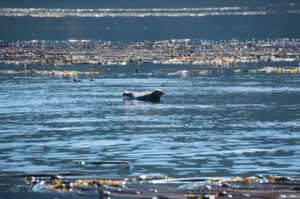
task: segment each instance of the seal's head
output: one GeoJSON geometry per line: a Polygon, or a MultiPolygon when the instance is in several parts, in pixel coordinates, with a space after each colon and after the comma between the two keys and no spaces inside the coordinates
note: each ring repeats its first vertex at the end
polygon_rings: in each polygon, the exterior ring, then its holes
{"type": "Polygon", "coordinates": [[[134,97],[132,93],[133,92],[128,91],[124,91],[123,94],[123,96],[126,96],[131,98],[134,97]]]}
{"type": "Polygon", "coordinates": [[[155,89],[155,91],[154,89],[148,97],[147,96],[147,101],[159,102],[161,97],[161,96],[165,95],[165,92],[160,89],[155,89]]]}
{"type": "Polygon", "coordinates": [[[154,89],[156,90],[152,91],[152,94],[157,96],[161,96],[165,95],[165,92],[160,89],[154,89]]]}

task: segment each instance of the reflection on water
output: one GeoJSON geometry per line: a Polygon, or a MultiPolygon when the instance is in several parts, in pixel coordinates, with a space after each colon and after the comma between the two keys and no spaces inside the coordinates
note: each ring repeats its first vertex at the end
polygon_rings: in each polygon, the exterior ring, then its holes
{"type": "MultiPolygon", "coordinates": [[[[237,176],[246,177],[260,174],[299,177],[300,125],[299,34],[299,2],[278,0],[270,2],[260,1],[243,2],[197,1],[151,1],[146,2],[128,1],[101,2],[51,1],[51,5],[44,1],[1,1],[0,16],[1,59],[0,70],[0,173],[64,173],[75,172],[86,173],[90,176],[127,177],[146,175],[181,177],[218,177],[237,176]],[[164,90],[167,94],[163,96],[160,103],[152,103],[124,99],[122,95],[124,90],[139,92],[150,91],[156,88],[164,90]],[[127,164],[92,164],[106,161],[131,162],[127,164]],[[74,77],[82,82],[73,82],[74,77]]],[[[0,191],[0,198],[52,198],[57,196],[19,191],[19,186],[0,191]]],[[[15,184],[24,184],[23,179],[0,177],[0,187],[15,184]]],[[[59,198],[84,198],[60,195],[59,198]]]]}
{"type": "Polygon", "coordinates": [[[191,7],[169,8],[171,7],[159,8],[90,8],[76,8],[78,9],[63,8],[0,8],[0,16],[5,16],[22,17],[26,16],[35,17],[45,18],[74,17],[92,17],[96,18],[109,17],[197,17],[218,16],[241,15],[250,15],[285,14],[289,13],[298,14],[300,13],[299,9],[300,5],[298,2],[292,2],[294,3],[286,2],[277,3],[273,2],[264,3],[258,2],[252,3],[253,5],[249,4],[246,6],[237,6],[242,2],[233,2],[236,4],[230,3],[233,5],[229,6],[220,7],[220,2],[213,7],[203,7],[203,2],[199,3],[198,1],[198,7],[194,7],[197,5],[191,7]]]}
{"type": "Polygon", "coordinates": [[[1,104],[0,114],[1,118],[0,151],[2,172],[43,172],[82,171],[92,174],[112,176],[139,175],[143,173],[183,177],[192,176],[247,176],[257,174],[277,174],[297,177],[300,165],[299,158],[299,107],[300,87],[298,74],[244,74],[211,74],[194,77],[168,77],[162,76],[140,77],[126,73],[124,78],[113,78],[109,75],[104,75],[91,82],[88,77],[82,76],[82,82],[73,82],[72,78],[62,78],[41,76],[1,75],[1,104]],[[160,103],[153,103],[122,99],[122,90],[151,90],[155,88],[162,88],[167,94],[160,103]],[[73,163],[91,161],[132,161],[131,169],[123,165],[104,166],[98,165],[79,165],[73,163]]]}

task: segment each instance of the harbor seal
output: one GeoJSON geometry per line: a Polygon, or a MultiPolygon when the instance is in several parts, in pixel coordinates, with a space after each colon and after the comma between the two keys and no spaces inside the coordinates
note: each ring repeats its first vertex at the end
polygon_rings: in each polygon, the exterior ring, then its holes
{"type": "Polygon", "coordinates": [[[135,100],[148,101],[155,102],[159,102],[161,96],[165,95],[165,92],[160,89],[154,89],[152,92],[148,91],[140,93],[132,92],[128,91],[124,91],[123,94],[123,96],[125,96],[129,98],[130,99],[135,100]]]}
{"type": "Polygon", "coordinates": [[[73,79],[74,82],[81,82],[81,80],[77,79],[73,79]]]}

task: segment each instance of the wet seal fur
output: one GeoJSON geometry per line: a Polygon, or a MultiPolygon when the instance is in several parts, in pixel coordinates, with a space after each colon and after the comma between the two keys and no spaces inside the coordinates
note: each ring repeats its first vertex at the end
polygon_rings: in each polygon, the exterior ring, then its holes
{"type": "Polygon", "coordinates": [[[153,92],[148,91],[140,93],[132,92],[129,91],[125,91],[123,92],[123,96],[125,96],[132,100],[139,100],[144,101],[159,102],[161,97],[161,96],[165,95],[165,92],[160,89],[156,89],[152,91],[153,92]]]}

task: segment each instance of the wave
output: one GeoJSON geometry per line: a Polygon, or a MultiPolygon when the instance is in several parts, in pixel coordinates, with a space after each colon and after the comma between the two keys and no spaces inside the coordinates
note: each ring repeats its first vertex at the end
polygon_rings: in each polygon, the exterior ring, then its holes
{"type": "Polygon", "coordinates": [[[32,17],[49,18],[72,17],[92,17],[96,18],[107,17],[194,17],[217,16],[244,15],[256,15],[279,14],[286,14],[290,13],[295,14],[300,14],[300,4],[285,4],[279,5],[275,4],[273,5],[264,6],[256,7],[239,7],[235,6],[231,7],[217,7],[195,8],[113,8],[91,9],[73,9],[51,8],[0,8],[0,16],[15,17],[25,17],[27,16],[32,17]]]}

